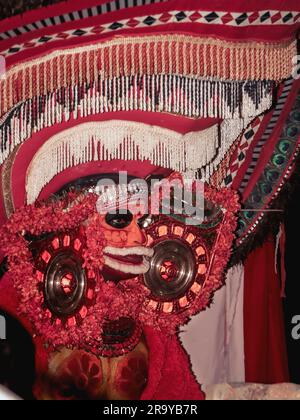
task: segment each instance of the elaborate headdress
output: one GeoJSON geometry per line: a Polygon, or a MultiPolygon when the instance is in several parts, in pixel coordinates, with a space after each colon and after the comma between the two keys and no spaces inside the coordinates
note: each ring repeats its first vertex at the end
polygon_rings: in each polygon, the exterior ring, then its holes
{"type": "Polygon", "coordinates": [[[1,245],[8,258],[22,313],[28,315],[37,332],[57,345],[80,345],[97,353],[103,325],[109,308],[115,321],[118,315],[134,319],[138,325],[148,325],[170,333],[192,315],[210,304],[213,292],[223,284],[223,274],[230,257],[238,208],[237,191],[244,209],[239,215],[239,225],[234,249],[236,262],[251,247],[264,219],[264,211],[272,205],[293,172],[300,145],[300,90],[297,39],[300,22],[300,8],[296,1],[266,0],[262,6],[253,0],[245,2],[230,1],[89,0],[65,2],[1,22],[0,53],[6,66],[0,81],[0,171],[2,190],[0,213],[3,221],[10,218],[4,227],[1,245]],[[39,204],[43,200],[83,178],[95,179],[95,175],[110,174],[127,170],[130,176],[145,180],[153,174],[163,179],[175,171],[180,182],[187,178],[206,182],[206,219],[198,226],[188,227],[185,219],[158,215],[152,226],[143,225],[148,245],[157,253],[147,274],[141,271],[141,277],[125,282],[121,293],[117,286],[100,283],[106,302],[98,300],[99,286],[98,270],[103,267],[106,241],[101,235],[102,222],[95,210],[94,185],[82,188],[81,193],[39,204]],[[60,272],[64,290],[68,290],[80,312],[75,316],[73,311],[61,313],[61,307],[52,309],[54,287],[47,290],[60,250],[69,262],[68,269],[60,272]],[[72,289],[73,274],[82,286],[79,297],[72,289]],[[74,254],[86,270],[76,277],[79,268],[74,261],[74,254]],[[167,284],[174,280],[174,289],[167,284]],[[126,306],[126,296],[132,304],[126,306]]]}

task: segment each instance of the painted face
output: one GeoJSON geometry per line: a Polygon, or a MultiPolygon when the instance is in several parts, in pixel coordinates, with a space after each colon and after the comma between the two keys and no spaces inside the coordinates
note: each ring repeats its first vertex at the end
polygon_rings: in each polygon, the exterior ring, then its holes
{"type": "Polygon", "coordinates": [[[101,216],[100,224],[103,229],[104,236],[107,242],[107,246],[103,249],[104,255],[104,268],[102,273],[105,279],[114,281],[128,279],[143,274],[147,273],[150,267],[149,259],[154,255],[153,249],[146,247],[147,239],[141,227],[142,222],[145,216],[142,214],[134,215],[129,211],[116,213],[108,213],[104,216],[101,216]]]}
{"type": "MultiPolygon", "coordinates": [[[[9,222],[9,229],[3,229],[2,235],[6,253],[13,263],[8,270],[18,292],[22,312],[31,322],[35,331],[52,352],[64,347],[87,351],[98,357],[118,357],[131,352],[139,343],[144,327],[148,326],[168,334],[175,334],[179,325],[183,325],[187,319],[207,306],[215,289],[220,287],[223,281],[222,269],[227,263],[231,248],[236,221],[235,213],[239,208],[237,195],[230,190],[217,191],[207,187],[203,197],[219,210],[200,226],[191,226],[182,219],[155,213],[154,221],[147,226],[150,218],[146,214],[146,209],[136,212],[120,211],[127,207],[122,205],[117,213],[111,206],[100,214],[97,206],[99,195],[94,193],[75,195],[71,192],[68,197],[34,206],[27,206],[16,212],[9,222]],[[19,258],[24,255],[29,258],[19,258]]],[[[161,196],[155,196],[154,200],[161,201],[161,196]]],[[[124,202],[118,197],[118,203],[124,202]]]]}

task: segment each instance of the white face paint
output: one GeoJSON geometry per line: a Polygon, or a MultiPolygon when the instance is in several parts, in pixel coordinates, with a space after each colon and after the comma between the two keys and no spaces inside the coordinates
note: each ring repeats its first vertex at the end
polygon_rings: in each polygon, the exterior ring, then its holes
{"type": "Polygon", "coordinates": [[[154,254],[154,250],[151,248],[141,246],[133,247],[120,248],[108,246],[104,249],[104,254],[109,254],[117,256],[122,256],[122,257],[135,255],[136,256],[142,256],[151,258],[154,254]]]}
{"type": "Polygon", "coordinates": [[[105,265],[111,268],[116,271],[128,274],[138,275],[147,273],[150,267],[150,262],[147,260],[152,257],[153,257],[154,253],[153,249],[141,246],[135,247],[120,248],[110,247],[106,247],[104,250],[104,259],[105,265]]]}

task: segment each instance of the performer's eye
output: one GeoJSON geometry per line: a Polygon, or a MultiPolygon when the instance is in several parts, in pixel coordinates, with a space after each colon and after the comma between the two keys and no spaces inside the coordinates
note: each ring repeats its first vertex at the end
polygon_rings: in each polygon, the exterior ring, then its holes
{"type": "Polygon", "coordinates": [[[153,223],[154,219],[154,217],[152,215],[146,214],[138,220],[138,225],[142,228],[146,229],[147,228],[153,223]]]}
{"type": "Polygon", "coordinates": [[[126,214],[116,214],[108,213],[105,218],[107,224],[112,227],[115,228],[119,229],[123,229],[127,227],[131,224],[133,220],[133,216],[131,212],[128,211],[126,214]]]}

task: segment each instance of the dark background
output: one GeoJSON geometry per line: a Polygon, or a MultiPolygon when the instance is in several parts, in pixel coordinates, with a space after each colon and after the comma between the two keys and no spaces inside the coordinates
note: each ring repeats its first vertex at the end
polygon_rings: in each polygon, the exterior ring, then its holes
{"type": "Polygon", "coordinates": [[[0,20],[14,15],[19,14],[32,9],[36,9],[40,7],[46,6],[63,1],[61,0],[0,0],[0,20]]]}
{"type": "Polygon", "coordinates": [[[300,184],[298,184],[289,203],[285,216],[285,222],[287,239],[286,248],[286,270],[287,274],[286,291],[286,298],[283,302],[284,306],[287,343],[291,381],[300,384],[300,340],[294,340],[292,337],[292,330],[294,326],[291,321],[295,315],[300,315],[300,231],[300,184]]]}
{"type": "Polygon", "coordinates": [[[34,383],[35,371],[34,348],[31,337],[22,326],[22,325],[8,314],[0,310],[0,315],[4,317],[6,321],[6,340],[0,340],[0,383],[6,386],[24,399],[29,400],[33,399],[32,392],[32,388],[34,383]]]}

